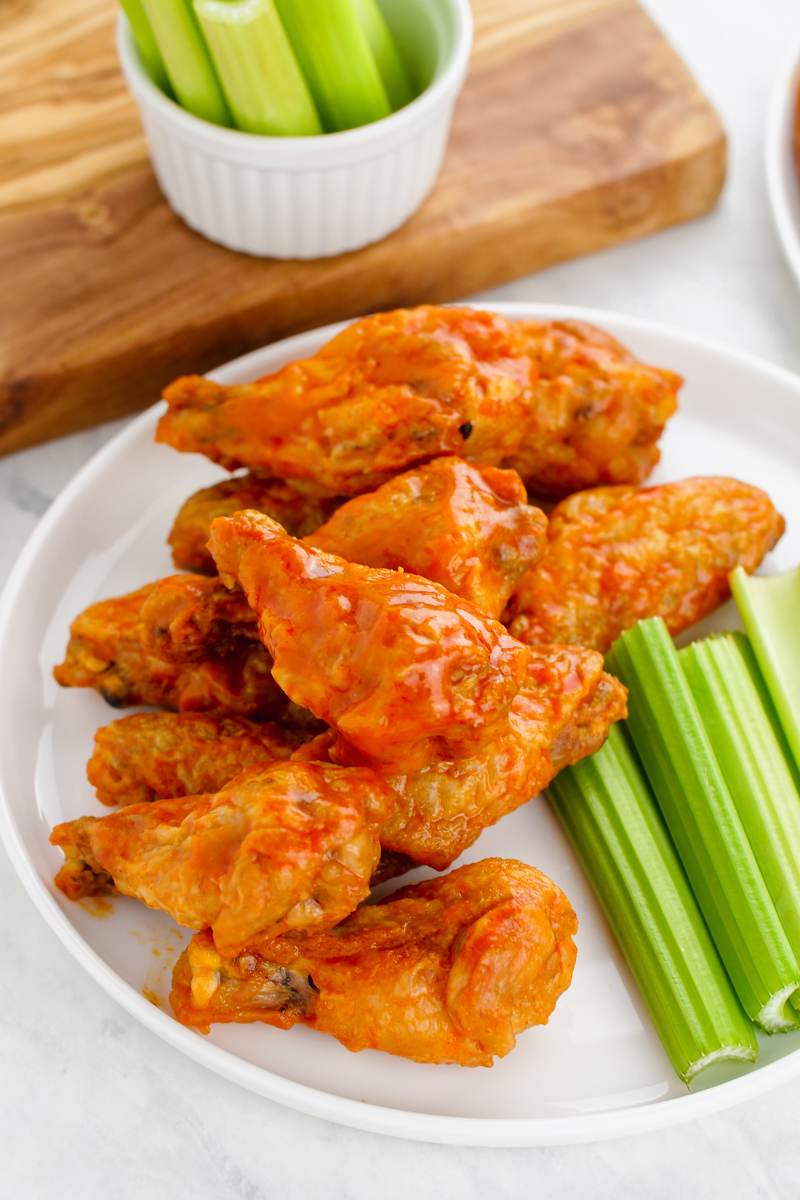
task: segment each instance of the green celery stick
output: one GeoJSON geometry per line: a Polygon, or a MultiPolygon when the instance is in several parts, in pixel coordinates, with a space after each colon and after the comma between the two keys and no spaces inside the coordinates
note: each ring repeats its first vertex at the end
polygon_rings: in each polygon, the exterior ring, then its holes
{"type": "Polygon", "coordinates": [[[800,619],[800,567],[786,573],[770,576],[750,576],[739,566],[731,576],[732,591],[754,652],[796,763],[800,768],[800,619]]]}
{"type": "Polygon", "coordinates": [[[625,731],[614,725],[604,746],[594,755],[560,772],[549,786],[547,794],[589,878],[642,993],[662,1043],[679,1077],[688,1083],[705,1067],[722,1060],[755,1061],[758,1049],[753,1029],[732,987],[691,890],[640,763],[625,731]]]}
{"type": "Polygon", "coordinates": [[[331,133],[371,123],[390,114],[391,106],[353,0],[276,0],[277,8],[326,130],[331,133]]]}
{"type": "Polygon", "coordinates": [[[194,9],[207,42],[237,128],[254,134],[296,136],[321,134],[323,130],[311,96],[280,20],[273,0],[194,0],[194,9]]]}
{"type": "Polygon", "coordinates": [[[732,634],[692,643],[678,654],[743,827],[782,924],[796,955],[800,955],[800,797],[781,745],[763,705],[752,673],[758,671],[748,642],[743,634],[732,634]]]}
{"type": "Polygon", "coordinates": [[[172,96],[172,90],[163,60],[142,4],[142,0],[121,0],[121,4],[132,30],[137,47],[152,80],[166,94],[172,96]]]}
{"type": "Polygon", "coordinates": [[[190,113],[209,122],[230,127],[233,123],[229,109],[191,5],[191,0],[141,0],[163,60],[177,101],[190,113]]]}
{"type": "Polygon", "coordinates": [[[748,1015],[770,1033],[787,1031],[800,1025],[796,1011],[787,1002],[800,985],[800,966],[776,910],[720,768],[699,711],[663,619],[651,617],[621,635],[607,658],[607,667],[629,687],[629,729],[702,912],[735,989],[748,1015]]]}
{"type": "Polygon", "coordinates": [[[355,0],[357,13],[383,82],[392,110],[396,111],[408,104],[416,96],[409,76],[383,15],[375,0],[355,0]]]}

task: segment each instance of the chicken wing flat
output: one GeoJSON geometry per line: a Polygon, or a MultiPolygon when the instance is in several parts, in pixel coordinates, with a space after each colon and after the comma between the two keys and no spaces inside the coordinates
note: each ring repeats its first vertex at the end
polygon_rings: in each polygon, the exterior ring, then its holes
{"type": "Polygon", "coordinates": [[[178,379],[163,392],[170,409],[159,422],[157,439],[182,451],[199,452],[229,468],[256,467],[314,488],[319,495],[354,495],[372,489],[418,462],[439,454],[464,455],[477,463],[496,463],[516,451],[532,396],[532,364],[519,347],[512,326],[499,315],[467,309],[425,306],[376,315],[351,325],[309,359],[293,363],[254,383],[224,387],[196,375],[178,379]]]}
{"type": "Polygon", "coordinates": [[[602,484],[640,484],[660,459],[657,444],[667,420],[676,411],[680,376],[639,362],[612,337],[583,322],[521,320],[514,324],[521,352],[527,354],[536,366],[539,378],[519,448],[501,464],[516,470],[530,490],[544,496],[562,497],[577,490],[602,484]]]}
{"type": "Polygon", "coordinates": [[[309,545],[365,566],[405,570],[423,576],[468,601],[498,620],[509,598],[543,550],[547,520],[541,510],[527,504],[527,493],[517,474],[492,467],[476,467],[458,458],[442,457],[397,477],[371,493],[356,497],[344,504],[326,523],[304,539],[309,545]]]}
{"type": "Polygon", "coordinates": [[[610,336],[582,322],[507,321],[498,315],[469,309],[424,306],[382,314],[354,323],[309,359],[294,363],[255,383],[226,388],[196,376],[179,379],[164,392],[169,407],[156,436],[179,450],[201,452],[230,469],[243,465],[267,470],[316,495],[352,495],[371,490],[420,461],[440,455],[457,455],[479,464],[513,467],[531,491],[558,497],[599,484],[641,483],[658,460],[657,441],[675,407],[679,376],[641,363],[610,336]]]}
{"type": "MultiPolygon", "coordinates": [[[[616,678],[605,673],[601,654],[575,646],[537,647],[532,653],[526,681],[511,705],[507,732],[498,737],[473,758],[459,761],[435,761],[410,774],[385,776],[397,797],[380,837],[384,852],[401,854],[416,863],[444,871],[489,827],[539,793],[562,768],[594,753],[603,744],[613,723],[627,716],[626,690],[616,678]]],[[[295,751],[292,758],[353,763],[359,758],[342,738],[330,730],[295,751]]]]}
{"type": "Polygon", "coordinates": [[[259,478],[250,471],[197,492],[186,501],[179,512],[168,539],[176,568],[216,576],[216,568],[207,547],[212,520],[218,516],[230,516],[239,510],[250,509],[265,513],[277,521],[293,536],[302,537],[312,533],[330,517],[342,501],[338,499],[321,500],[303,495],[280,480],[259,478]]]}
{"type": "Polygon", "coordinates": [[[577,642],[605,653],[622,631],[644,618],[662,615],[671,633],[679,633],[713,611],[730,596],[728,576],[738,564],[751,573],[780,538],[785,523],[763,491],[730,478],[699,477],[647,489],[612,487],[581,492],[560,503],[551,513],[546,551],[540,563],[528,574],[509,605],[510,632],[526,644],[577,642]]]}
{"type": "Polygon", "coordinates": [[[462,758],[478,752],[504,724],[511,702],[525,679],[529,651],[507,634],[504,628],[438,585],[414,575],[360,566],[317,550],[289,536],[266,515],[245,511],[213,523],[210,548],[225,583],[239,582],[258,616],[261,636],[274,660],[273,677],[291,699],[338,729],[372,765],[405,770],[418,769],[433,757],[462,758]]]}
{"type": "Polygon", "coordinates": [[[212,1022],[259,1021],[285,1029],[299,1022],[336,1037],[348,1050],[377,1049],[420,1062],[488,1066],[514,1048],[517,1034],[534,1025],[545,1024],[571,980],[576,954],[573,939],[578,922],[564,893],[537,869],[513,860],[489,859],[454,870],[450,875],[402,889],[380,904],[364,906],[330,932],[302,939],[290,936],[265,941],[235,958],[223,958],[207,933],[196,934],[176,965],[170,1000],[179,1022],[207,1030],[212,1022]]]}
{"type": "Polygon", "coordinates": [[[85,817],[55,827],[50,840],[65,851],[66,861],[55,882],[71,900],[113,887],[171,915],[179,923],[195,929],[211,928],[218,948],[225,954],[234,954],[255,938],[295,930],[322,929],[341,921],[368,895],[370,878],[380,856],[378,832],[394,799],[390,789],[370,770],[297,762],[271,762],[250,767],[218,793],[132,805],[101,818],[85,817]]]}
{"type": "Polygon", "coordinates": [[[157,712],[134,714],[113,722],[96,733],[94,753],[87,766],[87,778],[96,790],[98,801],[109,806],[143,803],[163,798],[173,798],[218,792],[232,779],[254,764],[277,760],[288,760],[294,751],[314,735],[308,730],[265,722],[257,723],[223,713],[184,713],[157,712]]]}
{"type": "Polygon", "coordinates": [[[241,592],[232,592],[218,580],[177,574],[123,596],[89,606],[73,623],[65,661],[54,669],[55,679],[64,687],[94,687],[114,708],[138,704],[153,704],[183,711],[224,709],[241,715],[265,719],[280,710],[287,700],[271,676],[271,661],[259,638],[256,618],[241,592]]]}

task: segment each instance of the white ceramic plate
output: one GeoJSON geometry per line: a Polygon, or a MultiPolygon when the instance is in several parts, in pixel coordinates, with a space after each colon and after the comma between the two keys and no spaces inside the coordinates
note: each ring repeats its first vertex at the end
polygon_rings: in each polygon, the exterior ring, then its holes
{"type": "MultiPolygon", "coordinates": [[[[0,605],[0,727],[2,738],[0,826],[12,860],[36,905],[63,942],[109,994],[166,1041],[222,1075],[274,1100],[321,1117],[368,1130],[422,1140],[480,1145],[527,1145],[587,1141],[662,1127],[736,1103],[800,1073],[800,1033],[765,1040],[758,1064],[723,1082],[701,1076],[702,1090],[691,1093],[675,1078],[644,1005],[578,864],[545,802],[538,798],[484,833],[463,862],[498,854],[520,858],[541,868],[566,890],[581,920],[575,978],[547,1026],[521,1034],[516,1050],[489,1070],[419,1065],[373,1051],[351,1054],[331,1038],[298,1027],[287,1033],[263,1026],[217,1026],[207,1038],[176,1023],[166,1003],[172,965],[189,935],[168,918],[124,897],[105,905],[69,903],[51,884],[62,855],[48,844],[49,830],[59,821],[102,811],[83,774],[95,729],[117,716],[94,691],[57,688],[51,667],[62,658],[71,619],[89,603],[139,586],[172,570],[164,538],[183,498],[223,474],[200,456],[181,455],[152,441],[159,405],[132,422],[79,473],[49,510],[20,557],[0,605]]],[[[765,487],[788,519],[788,531],[766,567],[782,571],[800,562],[800,380],[784,370],[691,336],[617,314],[571,308],[506,304],[493,306],[508,315],[578,317],[607,328],[645,359],[677,370],[687,377],[680,413],[669,423],[655,480],[679,479],[692,474],[728,474],[765,487]]],[[[331,326],[263,349],[216,371],[215,378],[227,383],[248,380],[315,350],[332,335],[331,326]]],[[[737,617],[730,604],[702,628],[729,628],[737,617]]]]}
{"type": "Polygon", "coordinates": [[[774,220],[782,247],[797,282],[800,286],[800,185],[794,147],[794,131],[800,81],[800,42],[797,42],[785,60],[775,79],[768,109],[765,139],[765,162],[768,191],[774,220]]]}

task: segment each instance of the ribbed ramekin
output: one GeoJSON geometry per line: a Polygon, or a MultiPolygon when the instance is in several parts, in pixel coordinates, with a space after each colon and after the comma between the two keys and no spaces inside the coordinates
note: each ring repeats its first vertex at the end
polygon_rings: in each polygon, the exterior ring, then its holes
{"type": "Polygon", "coordinates": [[[432,79],[424,92],[405,108],[373,124],[340,133],[309,137],[269,137],[229,130],[194,117],[163,94],[147,75],[124,15],[119,16],[117,45],[124,75],[140,111],[156,177],[171,206],[193,229],[233,250],[276,258],[310,258],[333,255],[368,245],[398,228],[418,209],[433,187],[444,153],[454,105],[466,75],[472,39],[472,20],[468,0],[411,0],[425,18],[426,53],[430,56],[432,79]]]}

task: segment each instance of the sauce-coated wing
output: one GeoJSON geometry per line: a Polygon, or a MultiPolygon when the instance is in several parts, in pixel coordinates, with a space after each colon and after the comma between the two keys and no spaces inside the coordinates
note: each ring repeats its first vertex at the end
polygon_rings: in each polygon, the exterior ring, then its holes
{"type": "Polygon", "coordinates": [[[659,460],[658,440],[669,417],[676,411],[680,376],[639,362],[612,337],[583,322],[521,320],[514,324],[521,351],[531,356],[540,377],[519,448],[501,464],[516,469],[529,489],[542,495],[561,497],[580,489],[603,484],[641,484],[659,460]]]}
{"type": "Polygon", "coordinates": [[[232,516],[236,511],[251,509],[265,513],[281,524],[292,536],[301,537],[312,533],[329,518],[342,501],[338,499],[323,500],[302,495],[280,480],[260,477],[248,471],[245,475],[225,480],[192,495],[184,504],[178,514],[168,539],[176,568],[216,576],[216,568],[207,547],[212,520],[219,516],[232,516]]]}
{"type": "Polygon", "coordinates": [[[65,661],[54,669],[55,678],[62,686],[93,687],[114,707],[148,703],[183,711],[223,709],[246,716],[266,718],[280,710],[287,702],[271,675],[271,661],[259,639],[256,618],[241,592],[232,592],[215,579],[177,574],[127,595],[93,604],[73,622],[65,661]]]}
{"type": "Polygon", "coordinates": [[[334,1036],[349,1050],[376,1049],[421,1062],[492,1066],[493,1056],[503,1057],[514,1047],[517,1034],[534,1025],[545,1024],[571,979],[576,953],[573,937],[578,922],[564,893],[537,869],[513,860],[489,859],[454,870],[450,875],[403,889],[381,903],[363,907],[330,932],[300,940],[291,936],[263,942],[235,959],[224,960],[207,934],[198,934],[176,964],[170,1001],[180,1022],[206,1030],[213,1022],[260,1021],[285,1029],[298,1022],[334,1036]]]}
{"type": "Polygon", "coordinates": [[[542,561],[528,574],[509,606],[510,631],[526,644],[576,642],[606,652],[620,633],[645,617],[662,616],[672,634],[679,633],[713,611],[730,596],[728,576],[738,564],[751,573],[781,536],[785,523],[763,491],[732,479],[699,477],[648,489],[602,488],[573,495],[552,510],[547,545],[542,561]]]}
{"type": "Polygon", "coordinates": [[[525,677],[529,652],[507,635],[502,626],[438,585],[411,574],[363,567],[314,549],[289,536],[270,518],[251,511],[214,521],[210,546],[223,580],[238,581],[259,618],[260,634],[274,660],[273,676],[290,699],[336,727],[371,765],[388,764],[405,771],[419,768],[433,757],[457,758],[476,753],[503,726],[510,705],[525,677]]]}
{"type": "Polygon", "coordinates": [[[309,731],[268,722],[258,723],[224,713],[185,713],[155,712],[130,715],[99,729],[95,737],[94,753],[87,766],[87,776],[101,803],[110,806],[149,802],[153,800],[218,792],[232,779],[254,764],[274,760],[288,760],[294,751],[313,735],[309,731]]]}
{"type": "Polygon", "coordinates": [[[111,882],[121,892],[169,913],[177,922],[195,929],[211,927],[217,945],[224,954],[234,954],[256,937],[274,936],[285,931],[325,928],[342,920],[369,894],[369,880],[380,856],[378,833],[393,799],[390,789],[370,770],[297,762],[270,762],[249,768],[216,794],[164,800],[130,806],[101,818],[85,817],[55,827],[50,841],[64,849],[67,860],[55,882],[72,899],[107,888],[111,882]]]}
{"type": "Polygon", "coordinates": [[[492,467],[476,467],[459,458],[441,457],[392,479],[373,492],[354,498],[343,505],[326,523],[304,539],[309,545],[365,566],[395,569],[400,568],[438,583],[494,618],[498,620],[509,598],[543,550],[547,520],[541,510],[527,504],[527,494],[517,474],[492,467]]]}
{"type": "MultiPolygon", "coordinates": [[[[562,768],[594,753],[604,742],[612,724],[626,716],[626,689],[613,677],[603,672],[602,655],[578,646],[536,647],[531,656],[527,680],[511,705],[508,730],[472,758],[455,762],[435,761],[410,774],[384,776],[398,797],[380,836],[385,851],[402,854],[419,863],[444,871],[476,840],[482,831],[539,793],[562,768]]],[[[345,741],[329,731],[295,751],[293,758],[351,763],[359,761],[345,741]]]]}
{"type": "Polygon", "coordinates": [[[480,463],[496,463],[516,451],[531,398],[531,362],[520,349],[509,321],[495,314],[465,309],[425,306],[368,317],[348,327],[310,359],[293,363],[254,383],[224,387],[196,375],[176,380],[163,394],[170,407],[159,423],[157,439],[183,451],[200,452],[231,469],[244,465],[269,470],[280,477],[315,486],[321,495],[352,495],[372,489],[415,463],[439,454],[464,455],[480,463]]]}

